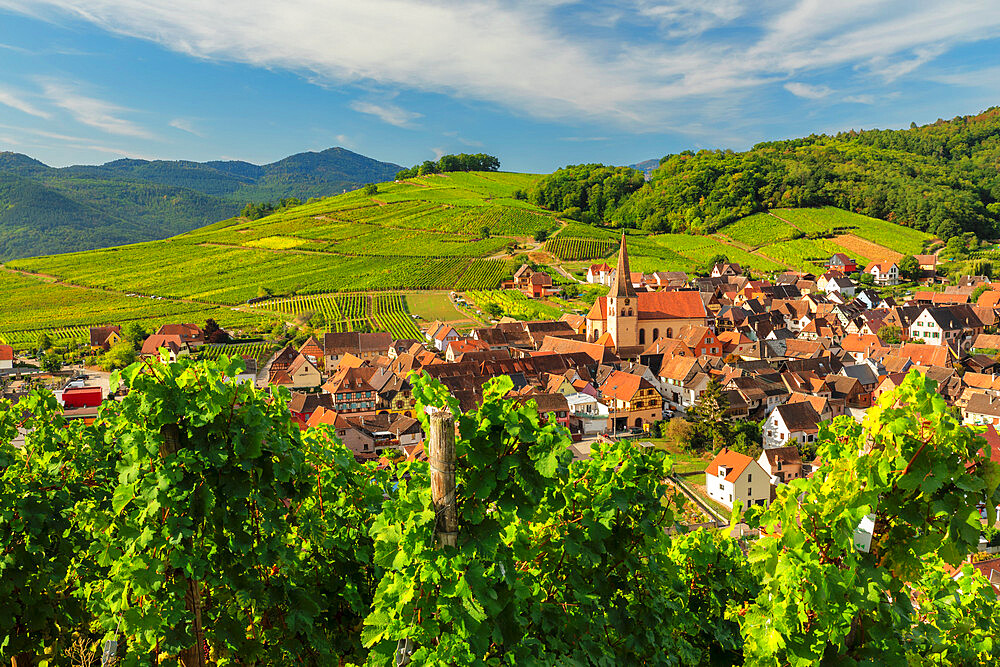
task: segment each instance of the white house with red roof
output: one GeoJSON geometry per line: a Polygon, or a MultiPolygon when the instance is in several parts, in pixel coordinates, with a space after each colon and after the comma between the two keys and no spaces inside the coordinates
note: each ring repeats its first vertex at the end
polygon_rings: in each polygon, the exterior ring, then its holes
{"type": "Polygon", "coordinates": [[[425,335],[437,350],[442,352],[446,350],[448,346],[451,342],[459,340],[461,337],[457,330],[450,325],[439,322],[434,322],[428,328],[425,335]]]}
{"type": "Polygon", "coordinates": [[[899,284],[899,269],[895,262],[887,261],[872,262],[865,268],[865,272],[872,275],[876,285],[885,286],[890,286],[899,284]]]}
{"type": "Polygon", "coordinates": [[[591,265],[588,269],[586,281],[591,284],[595,284],[608,285],[610,282],[610,277],[613,269],[605,263],[591,265]]]}
{"type": "Polygon", "coordinates": [[[706,468],[706,490],[710,498],[731,509],[737,500],[745,507],[756,505],[766,506],[770,503],[771,489],[770,476],[758,462],[751,457],[723,448],[706,468]]]}
{"type": "Polygon", "coordinates": [[[9,370],[13,368],[14,355],[14,351],[12,347],[8,345],[0,345],[0,370],[9,370]]]}

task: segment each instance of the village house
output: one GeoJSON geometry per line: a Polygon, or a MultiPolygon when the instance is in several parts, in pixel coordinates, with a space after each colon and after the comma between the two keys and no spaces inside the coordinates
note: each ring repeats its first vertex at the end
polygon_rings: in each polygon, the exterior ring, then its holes
{"type": "Polygon", "coordinates": [[[766,506],[770,503],[771,491],[770,476],[757,461],[748,456],[723,448],[713,459],[705,470],[706,478],[706,490],[709,496],[727,508],[732,508],[737,501],[744,507],[755,506],[766,506]]]}
{"type": "Polygon", "coordinates": [[[175,361],[180,357],[187,356],[192,352],[188,342],[184,341],[180,335],[176,334],[166,334],[158,333],[148,336],[143,343],[140,354],[145,357],[160,357],[161,351],[165,350],[171,363],[175,361]]]}
{"type": "Polygon", "coordinates": [[[740,265],[736,263],[720,263],[714,265],[710,275],[714,278],[728,278],[742,275],[742,271],[740,265]]]}
{"type": "Polygon", "coordinates": [[[769,476],[772,484],[779,484],[803,477],[803,463],[797,446],[780,447],[764,449],[757,461],[769,476]]]}
{"type": "Polygon", "coordinates": [[[793,444],[814,443],[820,421],[819,415],[807,401],[796,403],[787,403],[776,407],[768,418],[763,430],[763,444],[765,448],[784,447],[793,444]]]}
{"type": "Polygon", "coordinates": [[[326,333],[323,338],[324,366],[328,373],[336,369],[342,357],[347,354],[351,354],[362,360],[370,360],[383,355],[387,355],[392,341],[391,335],[384,332],[369,333],[355,332],[326,333]]]}
{"type": "Polygon", "coordinates": [[[639,376],[619,371],[613,371],[599,388],[608,407],[609,413],[608,426],[609,430],[616,431],[632,428],[646,428],[653,422],[663,418],[663,399],[652,384],[639,376]]]}
{"type": "Polygon", "coordinates": [[[610,282],[610,275],[613,269],[605,263],[591,265],[588,269],[586,277],[586,283],[593,284],[608,285],[610,282]]]}
{"type": "Polygon", "coordinates": [[[198,325],[190,323],[184,323],[180,324],[165,324],[160,327],[155,335],[172,336],[178,336],[183,343],[193,350],[206,343],[203,331],[198,325]]]}
{"type": "Polygon", "coordinates": [[[433,322],[427,329],[425,334],[428,340],[438,352],[444,352],[451,342],[459,340],[461,336],[455,328],[450,325],[439,322],[433,322]]]}
{"type": "Polygon", "coordinates": [[[331,394],[334,411],[342,414],[365,413],[374,413],[376,409],[376,392],[369,382],[369,378],[374,374],[373,369],[353,368],[346,368],[336,373],[322,388],[324,392],[331,394]]]}
{"type": "Polygon", "coordinates": [[[845,254],[841,253],[836,253],[826,262],[826,267],[832,271],[837,271],[844,275],[848,275],[857,271],[857,266],[856,261],[852,259],[845,254]]]}
{"type": "Polygon", "coordinates": [[[887,261],[882,261],[878,262],[873,262],[865,268],[865,272],[872,275],[876,285],[883,286],[893,286],[899,284],[899,268],[895,262],[887,261]]]}
{"type": "Polygon", "coordinates": [[[89,328],[89,343],[91,348],[107,351],[114,345],[124,340],[121,334],[121,330],[120,326],[114,325],[109,326],[93,327],[89,328]]]}
{"type": "Polygon", "coordinates": [[[1000,426],[1000,398],[984,393],[978,393],[971,396],[962,411],[963,424],[970,425],[987,425],[1000,426]]]}
{"type": "Polygon", "coordinates": [[[13,347],[3,344],[5,345],[0,345],[0,370],[11,370],[13,367],[14,359],[15,357],[13,347]]]}

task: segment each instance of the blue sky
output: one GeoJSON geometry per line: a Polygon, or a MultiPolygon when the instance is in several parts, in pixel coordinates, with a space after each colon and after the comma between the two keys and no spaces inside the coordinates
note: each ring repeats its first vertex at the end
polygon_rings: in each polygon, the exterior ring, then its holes
{"type": "Polygon", "coordinates": [[[745,148],[759,141],[855,128],[902,127],[979,111],[1000,102],[1000,1],[754,0],[505,1],[317,0],[0,0],[0,149],[23,152],[55,166],[103,162],[120,157],[268,162],[296,152],[342,146],[379,159],[407,165],[447,152],[486,152],[500,156],[503,169],[542,172],[580,161],[627,164],[690,148],[745,148]]]}

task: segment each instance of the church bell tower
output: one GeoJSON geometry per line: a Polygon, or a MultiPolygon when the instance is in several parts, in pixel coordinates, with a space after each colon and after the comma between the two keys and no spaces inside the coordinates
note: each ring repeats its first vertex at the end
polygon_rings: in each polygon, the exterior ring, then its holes
{"type": "Polygon", "coordinates": [[[636,346],[638,342],[638,300],[632,282],[624,231],[623,231],[615,275],[607,296],[607,329],[617,348],[636,346]]]}

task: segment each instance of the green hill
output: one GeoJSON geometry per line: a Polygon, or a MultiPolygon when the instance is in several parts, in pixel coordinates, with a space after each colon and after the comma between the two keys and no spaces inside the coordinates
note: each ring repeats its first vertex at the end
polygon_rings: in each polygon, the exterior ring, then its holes
{"type": "Polygon", "coordinates": [[[340,193],[366,183],[390,180],[401,167],[391,163],[380,162],[338,147],[323,151],[302,153],[262,166],[240,161],[213,162],[118,160],[101,165],[52,168],[27,156],[15,153],[0,153],[0,260],[161,239],[235,215],[248,201],[267,201],[288,197],[304,199],[340,193]]]}
{"type": "Polygon", "coordinates": [[[532,202],[584,222],[599,222],[660,232],[711,233],[748,215],[777,208],[833,206],[930,233],[945,240],[968,231],[982,238],[994,238],[1000,222],[1000,107],[981,113],[903,130],[864,130],[762,143],[747,151],[687,151],[663,157],[647,183],[636,170],[582,164],[561,169],[535,184],[528,193],[532,202]]]}
{"type": "MultiPolygon", "coordinates": [[[[619,230],[563,220],[514,196],[540,179],[537,175],[479,172],[425,176],[381,185],[371,197],[358,190],[293,208],[253,221],[232,217],[169,239],[90,251],[13,260],[0,273],[0,290],[9,296],[0,307],[0,338],[32,342],[31,329],[59,329],[56,335],[69,337],[77,334],[63,328],[136,319],[152,322],[215,319],[227,327],[290,318],[304,312],[321,313],[328,329],[347,330],[371,323],[406,338],[415,335],[405,302],[387,293],[420,290],[491,290],[516,268],[515,254],[540,247],[531,238],[541,229],[549,233],[549,261],[574,269],[617,251],[619,230]],[[258,296],[276,297],[257,304],[258,296]],[[376,299],[363,294],[373,292],[383,293],[376,299]]],[[[834,252],[844,252],[864,262],[918,252],[931,237],[922,232],[832,208],[774,210],[738,221],[711,235],[657,234],[630,229],[629,248],[635,270],[701,270],[718,253],[761,273],[796,268],[815,270],[834,252]]]]}
{"type": "MultiPolygon", "coordinates": [[[[128,319],[142,319],[141,306],[148,303],[151,318],[198,319],[203,310],[223,324],[240,323],[255,318],[277,319],[283,311],[264,311],[246,303],[265,293],[276,296],[417,289],[492,289],[512,273],[513,260],[506,246],[527,242],[539,230],[556,231],[562,223],[550,213],[512,196],[532,184],[536,175],[478,172],[425,176],[398,183],[382,183],[373,197],[357,190],[290,209],[253,221],[233,217],[168,239],[89,251],[13,260],[0,273],[0,287],[13,295],[0,305],[0,335],[10,339],[13,331],[77,326],[128,319]]],[[[377,312],[344,320],[381,317],[377,312]]],[[[395,305],[385,304],[387,320],[395,305]]]]}

